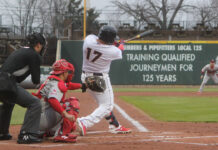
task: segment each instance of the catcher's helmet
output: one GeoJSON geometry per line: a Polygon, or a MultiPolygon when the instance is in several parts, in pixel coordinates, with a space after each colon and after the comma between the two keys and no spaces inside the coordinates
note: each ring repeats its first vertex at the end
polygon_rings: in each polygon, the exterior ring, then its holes
{"type": "Polygon", "coordinates": [[[40,53],[40,55],[43,55],[45,50],[46,42],[45,37],[40,33],[35,32],[32,34],[28,35],[26,39],[27,43],[28,46],[33,48],[36,44],[40,43],[42,45],[42,49],[40,53]]]}
{"type": "Polygon", "coordinates": [[[58,75],[68,71],[70,71],[70,74],[73,74],[74,72],[74,66],[68,62],[64,59],[61,59],[57,61],[52,65],[52,70],[54,70],[49,73],[53,75],[58,75]]]}
{"type": "Polygon", "coordinates": [[[112,26],[105,25],[101,27],[99,31],[98,37],[107,44],[113,44],[113,42],[114,42],[117,35],[117,30],[112,26]]]}

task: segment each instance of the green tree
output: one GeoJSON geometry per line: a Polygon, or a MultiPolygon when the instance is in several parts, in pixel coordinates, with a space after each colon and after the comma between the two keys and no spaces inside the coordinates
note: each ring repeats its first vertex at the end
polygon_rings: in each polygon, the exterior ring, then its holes
{"type": "Polygon", "coordinates": [[[92,8],[88,10],[87,13],[87,30],[91,31],[92,30],[98,30],[100,26],[99,27],[99,22],[97,21],[97,17],[98,18],[100,14],[97,12],[96,12],[94,8],[92,8]]]}
{"type": "Polygon", "coordinates": [[[80,29],[82,27],[83,13],[83,8],[81,2],[82,4],[82,0],[69,0],[67,15],[68,16],[72,19],[72,28],[73,30],[78,29],[80,29]]]}
{"type": "MultiPolygon", "coordinates": [[[[68,13],[67,11],[68,15],[66,16],[69,16],[72,20],[72,28],[73,30],[78,29],[82,29],[83,25],[83,12],[84,6],[83,8],[82,0],[69,0],[68,9],[68,13]]],[[[93,30],[99,27],[98,22],[96,19],[99,17],[99,13],[96,12],[94,8],[92,8],[87,11],[87,29],[89,30],[93,30]]]]}

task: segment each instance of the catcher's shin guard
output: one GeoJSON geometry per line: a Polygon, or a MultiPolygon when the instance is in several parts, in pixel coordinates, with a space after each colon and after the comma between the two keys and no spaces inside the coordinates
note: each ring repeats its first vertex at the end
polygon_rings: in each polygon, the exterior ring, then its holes
{"type": "MultiPolygon", "coordinates": [[[[63,118],[63,121],[59,130],[57,134],[58,135],[67,135],[76,130],[76,122],[75,121],[73,122],[66,118],[63,118]]],[[[74,115],[74,112],[72,111],[67,111],[69,114],[74,115]]]]}
{"type": "MultiPolygon", "coordinates": [[[[71,97],[65,100],[66,109],[67,113],[75,116],[75,118],[76,120],[79,113],[80,106],[79,105],[79,101],[78,99],[74,97],[71,97]]],[[[71,132],[76,130],[76,124],[75,120],[74,122],[71,122],[69,119],[65,118],[63,120],[62,129],[62,133],[63,135],[71,133],[71,132]]]]}
{"type": "Polygon", "coordinates": [[[63,119],[62,130],[62,135],[65,135],[71,133],[73,131],[75,131],[76,127],[76,123],[75,122],[71,122],[69,119],[65,118],[63,119]]]}
{"type": "MultiPolygon", "coordinates": [[[[56,135],[60,136],[64,136],[71,137],[72,139],[72,135],[73,135],[74,138],[75,136],[75,135],[70,133],[76,130],[76,123],[74,120],[73,122],[66,118],[63,118],[63,123],[62,121],[61,127],[56,135]]],[[[74,116],[76,120],[79,112],[80,107],[79,106],[79,101],[78,99],[74,97],[69,97],[71,98],[65,99],[65,103],[64,105],[66,106],[64,106],[68,114],[74,115],[74,116]]]]}

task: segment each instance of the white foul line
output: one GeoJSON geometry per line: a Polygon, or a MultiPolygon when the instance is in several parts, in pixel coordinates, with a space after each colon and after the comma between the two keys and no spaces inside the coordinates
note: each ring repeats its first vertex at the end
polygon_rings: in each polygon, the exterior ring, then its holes
{"type": "Polygon", "coordinates": [[[141,132],[148,132],[149,130],[142,125],[137,121],[135,120],[131,117],[121,108],[116,104],[114,104],[115,108],[120,112],[123,117],[129,121],[141,132]]]}

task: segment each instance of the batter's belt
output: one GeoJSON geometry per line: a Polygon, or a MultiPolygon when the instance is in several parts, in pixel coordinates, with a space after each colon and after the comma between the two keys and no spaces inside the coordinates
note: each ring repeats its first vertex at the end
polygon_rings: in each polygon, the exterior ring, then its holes
{"type": "MultiPolygon", "coordinates": [[[[87,73],[94,76],[103,76],[103,73],[87,73]]],[[[87,72],[83,71],[81,72],[85,73],[87,72]]]]}

